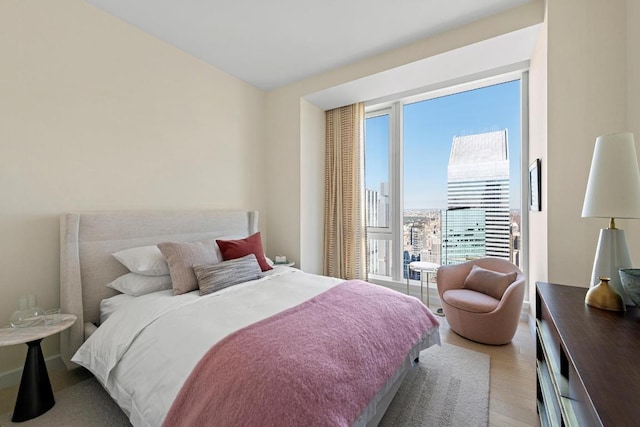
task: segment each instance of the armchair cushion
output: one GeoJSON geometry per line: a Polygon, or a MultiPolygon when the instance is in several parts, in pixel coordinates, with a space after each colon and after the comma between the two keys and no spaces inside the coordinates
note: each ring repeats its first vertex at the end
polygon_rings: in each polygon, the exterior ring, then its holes
{"type": "Polygon", "coordinates": [[[490,270],[474,265],[465,279],[463,286],[464,288],[476,291],[494,298],[500,300],[508,287],[516,280],[517,272],[503,273],[490,270]]]}
{"type": "Polygon", "coordinates": [[[445,292],[443,295],[445,302],[451,306],[463,311],[475,313],[490,313],[496,309],[500,301],[486,294],[466,289],[453,289],[445,292]]]}

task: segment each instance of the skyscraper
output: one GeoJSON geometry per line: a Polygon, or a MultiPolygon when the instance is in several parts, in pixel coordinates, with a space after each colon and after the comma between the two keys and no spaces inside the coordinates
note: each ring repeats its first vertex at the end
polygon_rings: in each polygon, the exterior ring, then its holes
{"type": "MultiPolygon", "coordinates": [[[[389,188],[388,183],[381,183],[379,192],[372,189],[365,189],[365,219],[367,227],[389,227],[389,217],[390,213],[389,202],[389,188]]],[[[390,276],[390,271],[391,241],[372,239],[368,239],[368,252],[369,274],[390,276]]]]}
{"type": "MultiPolygon", "coordinates": [[[[509,203],[509,159],[507,135],[506,129],[499,131],[454,137],[448,165],[448,208],[477,208],[485,211],[486,245],[486,255],[510,260],[510,226],[509,203]]],[[[468,250],[473,253],[471,246],[468,250]]]]}
{"type": "Polygon", "coordinates": [[[441,217],[442,247],[440,264],[444,265],[457,264],[468,260],[482,257],[486,255],[486,212],[482,209],[459,208],[454,208],[441,211],[441,217]]]}

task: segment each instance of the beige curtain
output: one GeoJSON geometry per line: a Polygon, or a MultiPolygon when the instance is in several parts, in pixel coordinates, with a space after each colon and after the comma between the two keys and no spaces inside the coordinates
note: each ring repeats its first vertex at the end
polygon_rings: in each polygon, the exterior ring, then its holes
{"type": "Polygon", "coordinates": [[[364,214],[363,188],[364,184],[363,161],[364,103],[360,103],[326,111],[325,190],[324,235],[324,275],[349,279],[360,279],[367,280],[366,233],[364,214]]]}

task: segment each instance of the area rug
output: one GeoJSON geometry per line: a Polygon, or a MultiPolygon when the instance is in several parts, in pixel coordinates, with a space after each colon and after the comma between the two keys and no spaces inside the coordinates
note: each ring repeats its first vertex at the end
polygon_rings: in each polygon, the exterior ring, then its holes
{"type": "Polygon", "coordinates": [[[66,427],[131,426],[127,417],[96,380],[91,378],[55,393],[54,397],[56,402],[53,408],[42,415],[31,420],[19,423],[10,422],[12,414],[4,414],[0,419],[0,426],[51,427],[62,426],[66,427]]]}
{"type": "MultiPolygon", "coordinates": [[[[435,346],[420,353],[420,365],[408,374],[380,424],[384,427],[444,426],[488,426],[489,372],[489,356],[484,354],[445,344],[441,347],[435,346]]],[[[130,426],[127,418],[95,379],[89,379],[56,393],[56,404],[51,410],[39,417],[26,422],[15,424],[10,422],[11,413],[0,416],[0,425],[7,426],[44,427],[57,426],[73,427],[130,426]]]]}
{"type": "Polygon", "coordinates": [[[490,357],[485,354],[444,343],[442,347],[434,346],[421,352],[419,366],[408,374],[389,407],[379,426],[383,427],[452,426],[462,426],[471,427],[488,425],[489,403],[490,357]]]}

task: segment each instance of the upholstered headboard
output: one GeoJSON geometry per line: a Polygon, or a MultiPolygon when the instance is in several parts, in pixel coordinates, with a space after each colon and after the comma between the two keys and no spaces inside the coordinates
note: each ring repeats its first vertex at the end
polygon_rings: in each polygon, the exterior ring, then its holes
{"type": "Polygon", "coordinates": [[[166,241],[194,241],[219,237],[245,237],[258,231],[258,213],[254,211],[200,211],[133,211],[70,213],[62,215],[60,219],[60,301],[61,312],[75,314],[78,320],[71,328],[61,334],[61,357],[68,368],[78,367],[69,361],[99,320],[99,309],[100,301],[118,293],[105,285],[129,271],[110,254],[124,249],[155,244],[166,241]]]}

